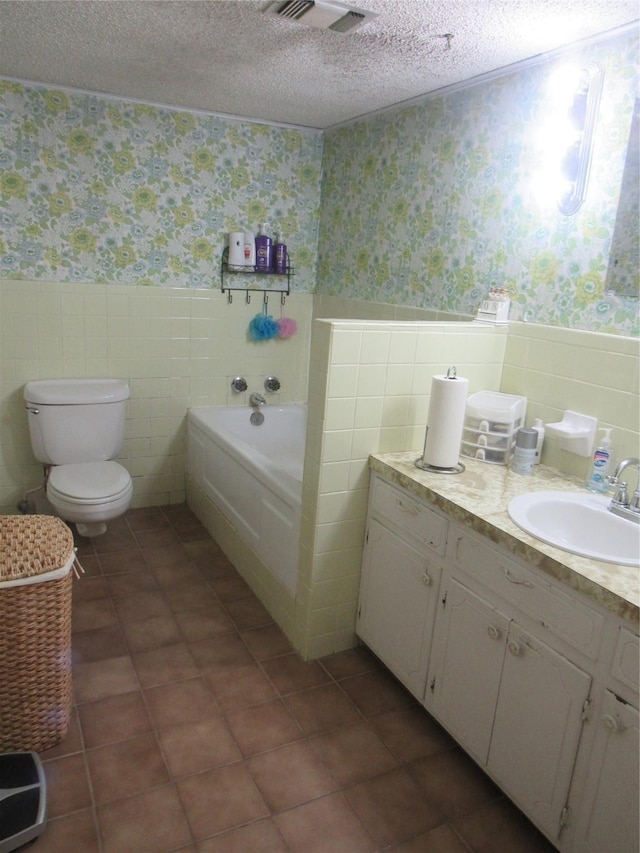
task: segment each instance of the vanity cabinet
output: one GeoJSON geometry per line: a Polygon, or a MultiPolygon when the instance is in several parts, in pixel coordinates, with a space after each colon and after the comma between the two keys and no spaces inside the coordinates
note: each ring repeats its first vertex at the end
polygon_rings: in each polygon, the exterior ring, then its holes
{"type": "Polygon", "coordinates": [[[409,690],[421,701],[424,694],[441,572],[441,562],[446,546],[447,519],[411,496],[377,478],[373,478],[363,558],[363,567],[356,629],[359,636],[409,690]]]}
{"type": "Polygon", "coordinates": [[[638,677],[640,658],[637,634],[620,619],[551,576],[405,490],[372,473],[356,633],[550,840],[564,853],[638,853],[639,752],[638,677]]]}

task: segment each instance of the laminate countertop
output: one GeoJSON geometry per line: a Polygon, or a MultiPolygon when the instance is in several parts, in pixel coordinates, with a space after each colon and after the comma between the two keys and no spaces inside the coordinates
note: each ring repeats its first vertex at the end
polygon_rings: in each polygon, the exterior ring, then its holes
{"type": "Polygon", "coordinates": [[[413,495],[432,504],[452,519],[467,525],[514,555],[587,596],[637,628],[640,620],[640,572],[638,568],[588,559],[549,545],[524,532],[510,519],[507,509],[511,499],[523,493],[548,490],[579,492],[584,490],[581,482],[547,466],[536,465],[532,476],[518,475],[505,466],[492,465],[471,459],[464,458],[465,470],[459,474],[441,474],[422,470],[415,465],[418,454],[414,451],[370,455],[369,460],[370,469],[387,481],[403,488],[413,495]]]}

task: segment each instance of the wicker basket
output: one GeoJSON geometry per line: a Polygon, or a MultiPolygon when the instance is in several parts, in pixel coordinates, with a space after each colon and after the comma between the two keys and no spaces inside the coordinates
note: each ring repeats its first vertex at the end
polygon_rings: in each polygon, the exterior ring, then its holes
{"type": "Polygon", "coordinates": [[[42,515],[20,516],[0,516],[0,751],[41,751],[58,743],[67,733],[72,707],[71,640],[71,617],[72,567],[74,560],[73,535],[61,519],[42,515]]]}

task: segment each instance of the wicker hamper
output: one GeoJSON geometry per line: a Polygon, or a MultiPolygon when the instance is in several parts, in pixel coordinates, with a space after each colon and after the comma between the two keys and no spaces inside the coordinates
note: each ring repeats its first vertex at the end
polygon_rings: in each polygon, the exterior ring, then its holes
{"type": "Polygon", "coordinates": [[[58,743],[67,734],[72,704],[71,641],[71,616],[72,568],[75,556],[72,532],[60,519],[44,515],[0,516],[0,752],[12,750],[42,751],[58,743]]]}

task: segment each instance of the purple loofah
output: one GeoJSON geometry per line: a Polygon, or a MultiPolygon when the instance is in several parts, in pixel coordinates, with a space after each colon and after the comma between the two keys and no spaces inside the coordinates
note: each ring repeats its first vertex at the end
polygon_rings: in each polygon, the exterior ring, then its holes
{"type": "Polygon", "coordinates": [[[257,341],[267,340],[277,337],[279,332],[278,325],[271,315],[258,314],[249,322],[249,333],[252,338],[257,341]]]}
{"type": "Polygon", "coordinates": [[[296,334],[297,328],[297,323],[295,319],[283,317],[276,321],[278,329],[278,338],[289,338],[296,334]]]}

